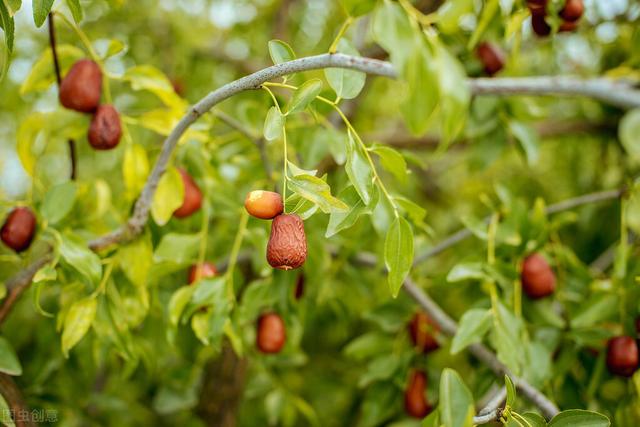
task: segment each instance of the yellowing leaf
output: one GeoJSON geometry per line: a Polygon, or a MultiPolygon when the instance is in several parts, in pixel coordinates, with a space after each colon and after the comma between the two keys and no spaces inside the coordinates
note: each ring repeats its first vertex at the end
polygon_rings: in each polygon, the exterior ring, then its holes
{"type": "Polygon", "coordinates": [[[157,224],[161,226],[167,223],[175,210],[181,206],[184,198],[184,185],[180,174],[176,168],[170,166],[161,177],[156,191],[153,200],[151,208],[151,213],[154,220],[157,224]]]}
{"type": "Polygon", "coordinates": [[[142,189],[146,180],[149,170],[149,164],[146,151],[140,144],[131,144],[126,150],[124,154],[123,165],[123,175],[125,186],[130,197],[135,198],[142,189]]]}
{"type": "Polygon", "coordinates": [[[63,333],[62,334],[62,352],[67,358],[69,350],[77,344],[84,336],[88,331],[95,317],[97,306],[97,300],[94,298],[86,298],[74,303],[70,308],[65,317],[63,333]]]}
{"type": "MultiPolygon", "coordinates": [[[[20,94],[23,95],[32,92],[47,90],[55,81],[55,74],[51,50],[47,48],[33,66],[29,74],[20,87],[20,94]]],[[[64,44],[57,46],[56,50],[61,70],[62,75],[65,75],[67,70],[71,67],[73,63],[85,56],[82,50],[74,46],[64,44]]]]}

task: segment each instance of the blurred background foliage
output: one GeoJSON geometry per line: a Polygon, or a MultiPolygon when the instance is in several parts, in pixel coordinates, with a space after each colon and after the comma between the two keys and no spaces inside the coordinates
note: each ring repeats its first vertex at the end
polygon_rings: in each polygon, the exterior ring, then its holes
{"type": "MultiPolygon", "coordinates": [[[[494,385],[494,375],[465,352],[450,355],[450,340],[441,336],[441,348],[425,357],[413,351],[405,327],[417,307],[404,292],[391,300],[383,268],[361,267],[352,259],[360,250],[382,254],[387,224],[377,210],[329,239],[324,236],[329,216],[317,213],[305,222],[310,255],[301,273],[273,271],[263,258],[270,225],[250,218],[234,280],[241,304],[232,312],[232,330],[212,335],[188,320],[172,324],[171,297],[187,283],[186,270],[197,259],[202,223],[207,223],[206,260],[226,261],[237,233],[239,213],[248,190],[273,187],[254,142],[213,113],[202,118],[177,148],[174,164],[187,168],[205,193],[205,209],[192,217],[159,226],[152,222],[137,242],[100,253],[106,295],[100,300],[91,331],[65,358],[60,348],[61,320],[71,304],[95,289],[68,264],[40,276],[3,325],[2,332],[15,349],[24,371],[16,380],[31,407],[59,410],[59,425],[215,425],[224,416],[237,419],[237,425],[381,425],[408,426],[420,424],[404,415],[401,402],[409,368],[418,366],[428,372],[428,401],[438,402],[438,379],[445,366],[457,369],[477,399],[494,385]],[[255,318],[269,308],[280,312],[287,326],[287,342],[282,354],[267,357],[254,350],[255,318]],[[190,242],[167,241],[163,252],[159,243],[172,232],[191,235],[190,242]],[[293,298],[298,273],[305,276],[304,298],[293,298]]],[[[538,303],[522,299],[524,375],[564,408],[587,408],[608,414],[616,426],[638,426],[640,377],[629,380],[612,377],[604,369],[604,340],[618,333],[636,334],[632,322],[638,313],[637,250],[625,255],[625,274],[594,274],[587,266],[620,239],[623,215],[634,233],[640,230],[640,204],[632,196],[624,214],[618,201],[591,205],[540,219],[540,207],[581,194],[630,185],[638,172],[638,156],[618,139],[618,125],[625,112],[590,99],[545,97],[473,97],[465,128],[446,149],[440,142],[440,123],[432,123],[426,134],[412,135],[401,119],[400,104],[406,89],[402,82],[369,77],[361,95],[342,106],[367,144],[384,144],[399,151],[407,165],[406,180],[378,168],[388,189],[426,210],[410,207],[417,257],[464,223],[471,228],[490,212],[501,212],[497,255],[504,282],[498,284],[501,301],[517,314],[512,287],[520,260],[533,250],[542,250],[551,260],[560,282],[555,297],[538,303]],[[568,323],[582,312],[580,327],[568,323]]],[[[86,142],[87,118],[59,107],[56,86],[28,87],[29,77],[49,47],[46,27],[34,27],[28,1],[16,15],[15,46],[7,76],[0,83],[0,188],[2,217],[18,202],[43,208],[46,193],[69,180],[68,137],[78,140],[78,181],[75,202],[53,228],[65,236],[96,237],[124,223],[166,136],[185,108],[219,86],[271,64],[267,44],[272,38],[286,41],[300,57],[326,52],[347,17],[342,2],[318,0],[258,0],[120,1],[84,1],[82,27],[111,74],[111,94],[127,128],[121,146],[109,152],[93,151],[86,142]],[[37,146],[33,178],[24,171],[16,146],[22,135],[37,146]]],[[[605,75],[639,80],[640,6],[635,0],[585,1],[586,12],[578,31],[540,39],[532,35],[524,2],[503,1],[481,37],[501,45],[509,57],[501,76],[572,75],[586,77],[605,75]]],[[[446,280],[453,267],[486,260],[486,241],[481,234],[413,268],[411,276],[457,320],[470,308],[490,308],[489,290],[475,277],[446,280]]],[[[292,157],[300,167],[327,172],[334,196],[349,184],[342,165],[347,135],[327,106],[316,103],[316,112],[338,126],[331,128],[306,112],[286,122],[292,157]]],[[[435,17],[441,41],[471,77],[483,75],[481,65],[468,45],[481,17],[483,1],[449,2],[419,0],[414,7],[435,17]],[[465,9],[451,24],[453,3],[465,9]]],[[[227,100],[218,108],[259,137],[271,99],[262,91],[252,91],[227,100]]],[[[371,32],[371,13],[358,17],[344,36],[365,56],[387,59],[371,32]]],[[[56,31],[65,69],[87,52],[75,32],[58,19],[56,31]]],[[[45,249],[46,235],[22,258],[0,247],[0,281],[7,279],[45,249]]],[[[268,159],[280,183],[282,159],[280,142],[267,144],[268,159]]],[[[325,78],[320,70],[293,76],[288,82],[297,85],[313,77],[325,78]]],[[[53,82],[53,70],[44,68],[39,80],[53,82]]],[[[71,18],[64,2],[57,1],[53,8],[71,18]]],[[[284,102],[291,93],[277,90],[278,99],[284,102]]],[[[325,84],[322,95],[334,99],[331,89],[325,84]]],[[[64,203],[54,200],[53,209],[65,209],[64,203]]],[[[383,2],[361,2],[378,8],[383,2]]]]}

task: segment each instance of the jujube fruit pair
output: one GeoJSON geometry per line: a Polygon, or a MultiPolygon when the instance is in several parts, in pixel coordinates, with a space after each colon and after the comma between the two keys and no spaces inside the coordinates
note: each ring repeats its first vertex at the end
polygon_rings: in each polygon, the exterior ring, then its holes
{"type": "Polygon", "coordinates": [[[17,252],[21,252],[27,249],[30,245],[34,236],[36,228],[36,218],[34,213],[28,207],[17,207],[10,212],[5,222],[0,230],[0,235],[1,239],[5,245],[17,252]]]}
{"type": "Polygon", "coordinates": [[[425,394],[427,383],[427,378],[425,373],[419,370],[415,370],[410,373],[409,380],[405,391],[404,398],[405,411],[409,415],[416,418],[423,418],[431,412],[432,407],[428,402],[425,396],[425,394]]]}
{"type": "MultiPolygon", "coordinates": [[[[583,0],[566,0],[564,6],[559,13],[559,17],[563,20],[561,24],[558,31],[565,32],[573,31],[577,28],[579,19],[581,18],[584,12],[584,7],[583,0]]],[[[532,28],[535,34],[539,36],[548,36],[551,32],[551,28],[545,19],[548,0],[529,0],[527,4],[532,16],[532,28]]]]}
{"type": "Polygon", "coordinates": [[[439,330],[437,325],[425,312],[417,312],[412,318],[408,326],[408,329],[411,340],[416,349],[426,354],[439,348],[439,344],[435,337],[439,330]]]}
{"type": "Polygon", "coordinates": [[[638,346],[636,340],[628,336],[620,336],[609,339],[607,347],[607,358],[606,360],[609,371],[613,374],[626,377],[631,377],[638,368],[639,361],[638,352],[638,346]]]}
{"type": "Polygon", "coordinates": [[[303,265],[307,256],[307,244],[303,221],[297,214],[284,214],[284,203],[281,195],[276,192],[258,190],[248,193],[245,199],[245,208],[250,215],[260,219],[273,219],[269,241],[267,247],[267,261],[272,267],[284,270],[296,269],[303,265]]]}
{"type": "Polygon", "coordinates": [[[286,328],[283,320],[277,313],[265,313],[259,317],[257,326],[256,343],[259,350],[263,353],[271,354],[280,352],[286,341],[286,328]]]}
{"type": "Polygon", "coordinates": [[[75,63],[61,82],[59,96],[60,103],[66,108],[85,113],[94,113],[88,132],[88,141],[93,148],[100,150],[107,150],[116,147],[119,143],[122,133],[119,113],[111,104],[100,105],[100,99],[102,87],[102,73],[98,64],[88,59],[82,59],[75,63]]]}
{"type": "Polygon", "coordinates": [[[551,295],[555,291],[556,285],[556,279],[555,274],[544,257],[538,253],[534,253],[525,258],[522,266],[521,277],[522,286],[523,290],[528,297],[535,300],[551,295]]]}
{"type": "Polygon", "coordinates": [[[181,176],[184,188],[184,197],[181,206],[174,211],[173,215],[178,218],[184,218],[193,214],[201,208],[203,196],[201,190],[191,176],[183,168],[178,169],[181,176]]]}
{"type": "Polygon", "coordinates": [[[199,264],[195,264],[189,269],[188,276],[188,283],[191,284],[201,279],[211,278],[217,276],[218,272],[214,264],[210,262],[206,261],[199,264]]]}

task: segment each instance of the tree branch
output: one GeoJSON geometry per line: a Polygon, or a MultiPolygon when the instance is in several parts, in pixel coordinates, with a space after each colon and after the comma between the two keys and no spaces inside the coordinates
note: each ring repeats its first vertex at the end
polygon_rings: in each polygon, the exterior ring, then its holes
{"type": "Polygon", "coordinates": [[[24,399],[20,390],[14,381],[12,377],[4,373],[0,373],[0,393],[9,406],[10,414],[2,413],[2,419],[8,415],[10,415],[14,421],[17,427],[30,427],[35,425],[32,419],[32,413],[26,405],[24,399]]]}

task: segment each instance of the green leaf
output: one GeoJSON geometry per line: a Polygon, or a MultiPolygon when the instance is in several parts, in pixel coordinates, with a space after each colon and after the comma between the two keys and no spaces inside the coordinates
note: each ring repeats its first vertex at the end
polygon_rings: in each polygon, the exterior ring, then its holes
{"type": "Polygon", "coordinates": [[[372,357],[373,355],[385,354],[393,350],[393,340],[387,335],[377,332],[370,332],[356,338],[345,347],[343,351],[346,357],[352,358],[358,361],[362,361],[372,357]]]}
{"type": "Polygon", "coordinates": [[[362,200],[353,186],[347,186],[339,195],[339,199],[345,202],[349,207],[348,211],[344,212],[331,212],[330,217],[325,236],[327,238],[332,236],[343,230],[353,226],[361,215],[369,212],[369,210],[362,200]]]}
{"type": "Polygon", "coordinates": [[[440,98],[438,86],[438,72],[433,56],[420,36],[411,41],[411,54],[400,69],[402,78],[408,85],[406,97],[401,105],[401,111],[404,119],[410,131],[415,135],[422,135],[428,130],[432,116],[438,104],[440,98]]]}
{"type": "Polygon", "coordinates": [[[412,222],[417,225],[424,227],[426,227],[424,220],[428,211],[414,202],[406,198],[402,197],[394,197],[394,199],[402,210],[407,213],[412,222]]]}
{"type": "MultiPolygon", "coordinates": [[[[125,187],[128,195],[132,199],[138,196],[145,184],[149,171],[149,163],[146,151],[142,145],[135,143],[131,144],[128,144],[125,150],[122,163],[122,170],[125,187]]],[[[177,183],[173,182],[174,186],[177,183]]]]}
{"type": "Polygon", "coordinates": [[[185,308],[191,299],[193,293],[196,287],[192,286],[182,286],[175,291],[172,295],[169,301],[167,309],[169,316],[169,321],[171,325],[176,326],[178,325],[183,312],[185,308]]]}
{"type": "Polygon", "coordinates": [[[179,171],[173,167],[169,167],[162,176],[159,181],[158,186],[154,195],[151,207],[151,213],[154,220],[160,226],[165,225],[171,218],[174,212],[182,205],[184,197],[184,184],[179,171]]]}
{"type": "MultiPolygon", "coordinates": [[[[56,80],[51,49],[49,48],[44,51],[32,67],[28,75],[20,87],[20,94],[24,95],[28,93],[47,90],[56,80]]],[[[74,46],[66,44],[61,44],[56,47],[56,51],[62,75],[65,75],[68,69],[78,60],[85,56],[84,52],[80,49],[74,46]]]]}
{"type": "Polygon", "coordinates": [[[349,207],[342,201],[331,195],[331,190],[329,185],[324,180],[311,175],[303,174],[288,178],[288,185],[290,189],[304,198],[316,204],[323,212],[328,213],[335,211],[348,211],[349,207]]]}
{"type": "Polygon", "coordinates": [[[617,295],[613,294],[604,294],[598,293],[589,298],[588,300],[581,304],[577,313],[570,319],[570,324],[573,329],[578,328],[586,328],[597,324],[613,316],[617,313],[619,306],[619,299],[617,295]]]}
{"type": "Polygon", "coordinates": [[[403,217],[397,217],[390,226],[385,239],[384,254],[385,264],[388,270],[388,281],[391,293],[394,298],[397,296],[403,282],[410,270],[413,262],[413,234],[409,224],[403,217]]]}
{"type": "Polygon", "coordinates": [[[65,317],[61,341],[62,341],[62,351],[65,357],[68,357],[69,350],[75,346],[84,336],[88,331],[96,315],[97,301],[95,298],[85,298],[75,302],[69,309],[65,317]]]}
{"type": "Polygon", "coordinates": [[[10,342],[4,337],[0,337],[0,372],[10,375],[15,376],[22,374],[22,368],[19,360],[10,342]]]}
{"type": "Polygon", "coordinates": [[[412,58],[414,54],[413,49],[415,37],[411,23],[401,6],[395,2],[386,1],[380,2],[374,13],[372,27],[373,35],[375,40],[383,49],[389,53],[391,61],[398,70],[404,70],[406,61],[412,58]]]}
{"type": "Polygon", "coordinates": [[[345,166],[345,170],[351,182],[357,191],[360,197],[367,206],[371,201],[373,189],[373,171],[367,159],[366,154],[359,143],[355,139],[349,130],[347,142],[347,161],[345,166]]]}
{"type": "Polygon", "coordinates": [[[102,274],[102,267],[100,257],[88,248],[85,242],[71,235],[60,235],[60,243],[59,250],[60,254],[66,263],[84,276],[89,279],[92,284],[97,285],[101,278],[102,274]]]}
{"type": "Polygon", "coordinates": [[[172,262],[176,264],[187,264],[194,261],[197,255],[202,235],[198,233],[194,234],[187,234],[169,233],[163,236],[154,254],[154,262],[160,262],[165,261],[172,262]]]}
{"type": "Polygon", "coordinates": [[[440,401],[439,406],[440,420],[442,424],[448,427],[471,427],[473,424],[472,420],[474,415],[474,401],[471,393],[456,371],[449,368],[445,368],[441,376],[440,383],[440,401]]]}
{"type": "Polygon", "coordinates": [[[282,138],[283,128],[285,121],[285,117],[281,113],[277,107],[273,106],[268,110],[265,120],[263,130],[263,134],[266,140],[270,141],[282,138]]]}
{"type": "Polygon", "coordinates": [[[66,0],[67,7],[68,7],[71,12],[75,22],[78,23],[83,19],[83,12],[82,7],[79,0],[66,0]]]}
{"type": "Polygon", "coordinates": [[[532,166],[532,165],[536,164],[539,158],[539,140],[537,132],[530,126],[524,123],[513,120],[509,122],[509,128],[511,133],[520,144],[525,154],[528,164],[532,166]]]}
{"type": "Polygon", "coordinates": [[[403,156],[396,150],[387,146],[375,145],[369,149],[379,156],[383,168],[395,176],[401,183],[405,184],[407,180],[407,165],[403,156]]]}
{"type": "Polygon", "coordinates": [[[149,236],[144,235],[125,245],[120,246],[118,250],[117,257],[120,266],[125,275],[131,283],[137,286],[145,286],[153,263],[153,250],[149,236]]]}
{"type": "Polygon", "coordinates": [[[493,308],[494,332],[494,343],[497,351],[498,359],[503,363],[517,376],[521,373],[525,357],[524,346],[528,344],[522,334],[524,328],[522,319],[518,318],[501,303],[497,302],[493,308]]]}
{"type": "Polygon", "coordinates": [[[77,189],[76,184],[72,181],[70,181],[65,183],[57,185],[51,188],[45,195],[43,203],[41,207],[41,216],[51,224],[56,224],[67,216],[72,209],[76,199],[77,189]]]}
{"type": "Polygon", "coordinates": [[[374,8],[376,4],[376,0],[340,0],[340,3],[345,10],[349,16],[356,17],[369,13],[374,8]]]}
{"type": "Polygon", "coordinates": [[[13,17],[21,7],[23,1],[19,0],[4,0],[4,4],[6,7],[8,11],[9,16],[13,17]]]}
{"type": "Polygon", "coordinates": [[[473,0],[457,0],[459,1],[444,2],[437,11],[438,30],[446,34],[451,34],[460,31],[460,20],[463,16],[474,13],[474,4],[473,0]]]}
{"type": "Polygon", "coordinates": [[[458,353],[469,345],[481,341],[492,325],[492,314],[491,310],[479,309],[470,309],[464,313],[460,320],[458,329],[453,339],[450,352],[453,356],[458,353]]]}
{"type": "Polygon", "coordinates": [[[527,412],[521,415],[531,425],[531,427],[546,427],[547,425],[546,420],[540,415],[536,413],[531,412],[527,412]]]}
{"type": "Polygon", "coordinates": [[[275,39],[268,42],[268,47],[270,56],[274,64],[278,64],[289,61],[294,60],[296,56],[293,50],[286,42],[279,40],[275,39]]]}
{"type": "Polygon", "coordinates": [[[4,2],[0,2],[0,20],[1,26],[4,32],[5,43],[7,48],[7,58],[13,50],[14,39],[15,25],[13,16],[7,8],[4,2]]]}
{"type": "Polygon", "coordinates": [[[640,157],[640,108],[636,108],[626,113],[620,121],[618,131],[618,135],[621,143],[627,152],[634,157],[640,157]]]}
{"type": "Polygon", "coordinates": [[[323,85],[321,79],[310,79],[303,84],[294,92],[290,101],[287,107],[287,110],[285,114],[289,114],[299,112],[304,110],[315,98],[321,92],[323,85]]]}
{"type": "Polygon", "coordinates": [[[468,50],[472,50],[481,38],[488,26],[491,21],[497,12],[499,7],[499,0],[489,0],[484,2],[484,5],[480,19],[480,20],[474,31],[468,44],[468,50]]]}
{"type": "Polygon", "coordinates": [[[447,144],[454,140],[457,135],[463,130],[468,113],[471,96],[470,88],[467,83],[467,77],[462,65],[447,49],[440,41],[435,43],[436,61],[436,65],[439,84],[440,104],[440,110],[442,117],[442,128],[443,142],[447,144]]]}
{"type": "MultiPolygon", "coordinates": [[[[352,99],[358,96],[364,86],[366,79],[366,74],[361,72],[342,68],[327,68],[323,71],[330,86],[335,92],[338,97],[345,99],[352,99]]],[[[354,56],[360,56],[359,52],[343,37],[338,44],[337,51],[354,56]]]]}
{"type": "Polygon", "coordinates": [[[575,426],[586,427],[607,427],[611,425],[609,418],[602,414],[596,412],[577,409],[573,409],[564,411],[556,415],[548,424],[549,427],[571,427],[575,426]]]}
{"type": "Polygon", "coordinates": [[[484,264],[480,262],[465,262],[456,265],[453,267],[447,276],[447,281],[452,283],[467,280],[483,280],[489,278],[484,269],[484,264]]]}
{"type": "Polygon", "coordinates": [[[505,386],[507,393],[506,401],[506,405],[512,407],[515,402],[516,395],[516,391],[515,386],[512,381],[511,378],[507,375],[504,376],[505,382],[505,386]]]}
{"type": "Polygon", "coordinates": [[[35,25],[39,28],[43,25],[50,11],[53,4],[54,0],[33,0],[32,4],[33,8],[33,17],[35,25]]]}

